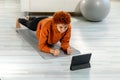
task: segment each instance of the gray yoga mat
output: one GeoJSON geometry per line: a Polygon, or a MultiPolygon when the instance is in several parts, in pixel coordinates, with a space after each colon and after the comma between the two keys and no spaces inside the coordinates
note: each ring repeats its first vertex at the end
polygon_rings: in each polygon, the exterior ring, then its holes
{"type": "MultiPolygon", "coordinates": [[[[39,54],[42,58],[47,59],[51,59],[61,57],[71,56],[75,55],[79,55],[80,53],[81,52],[76,49],[72,47],[71,47],[73,51],[71,55],[68,55],[61,50],[60,51],[60,55],[56,57],[57,56],[54,56],[51,54],[40,51],[37,46],[38,46],[38,40],[37,40],[35,31],[32,31],[28,29],[18,29],[20,30],[16,30],[21,37],[30,44],[31,44],[31,45],[39,54]]],[[[55,48],[59,49],[60,47],[60,43],[58,43],[56,44],[50,48],[57,49],[55,48]]]]}

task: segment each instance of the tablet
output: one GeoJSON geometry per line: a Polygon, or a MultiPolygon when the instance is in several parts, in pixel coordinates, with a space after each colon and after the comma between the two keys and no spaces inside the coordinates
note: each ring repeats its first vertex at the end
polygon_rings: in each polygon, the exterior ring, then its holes
{"type": "Polygon", "coordinates": [[[90,64],[91,53],[86,53],[88,54],[83,54],[75,56],[73,56],[71,61],[70,70],[76,70],[80,69],[87,68],[91,67],[90,64]]]}

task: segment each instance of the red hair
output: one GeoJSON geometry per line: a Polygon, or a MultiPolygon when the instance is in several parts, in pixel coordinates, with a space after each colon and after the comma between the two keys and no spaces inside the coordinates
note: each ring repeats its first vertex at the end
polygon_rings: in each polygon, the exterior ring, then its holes
{"type": "Polygon", "coordinates": [[[68,12],[60,11],[59,12],[55,12],[53,16],[53,22],[56,24],[70,24],[71,20],[70,15],[68,12]]]}

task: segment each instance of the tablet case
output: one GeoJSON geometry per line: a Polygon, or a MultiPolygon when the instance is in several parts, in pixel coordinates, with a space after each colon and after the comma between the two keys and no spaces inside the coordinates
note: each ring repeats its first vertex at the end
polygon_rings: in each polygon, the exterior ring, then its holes
{"type": "Polygon", "coordinates": [[[87,53],[89,54],[85,54],[74,56],[73,55],[72,59],[70,67],[70,70],[76,70],[80,69],[89,68],[91,67],[90,63],[91,53],[87,53]]]}

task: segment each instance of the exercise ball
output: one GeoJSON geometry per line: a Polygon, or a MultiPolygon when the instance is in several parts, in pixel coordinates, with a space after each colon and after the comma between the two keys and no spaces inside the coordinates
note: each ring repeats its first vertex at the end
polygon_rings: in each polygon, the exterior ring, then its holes
{"type": "Polygon", "coordinates": [[[81,13],[83,16],[84,17],[88,20],[93,21],[100,21],[104,19],[108,14],[110,11],[110,1],[108,0],[81,0],[80,5],[80,9],[81,13]]]}

